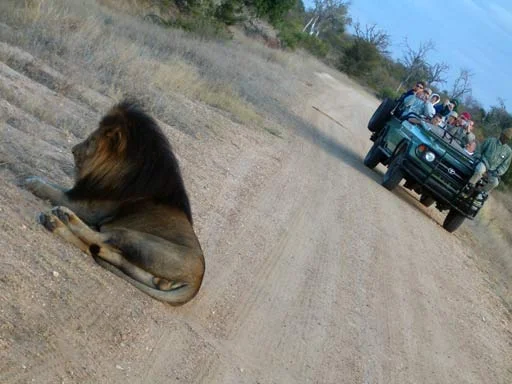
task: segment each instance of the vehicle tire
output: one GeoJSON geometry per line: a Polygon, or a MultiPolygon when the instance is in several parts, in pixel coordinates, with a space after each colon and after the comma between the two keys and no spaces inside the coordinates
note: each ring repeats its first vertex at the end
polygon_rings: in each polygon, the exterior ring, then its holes
{"type": "Polygon", "coordinates": [[[422,194],[420,198],[420,203],[426,207],[430,207],[431,206],[435,203],[435,199],[432,197],[428,195],[422,194]]]}
{"type": "Polygon", "coordinates": [[[371,169],[375,168],[382,160],[383,159],[383,155],[379,148],[380,140],[377,140],[372,146],[365,157],[363,161],[364,165],[371,169]]]}
{"type": "Polygon", "coordinates": [[[465,216],[460,213],[456,210],[455,209],[451,209],[445,219],[443,223],[443,228],[449,232],[451,233],[458,229],[465,219],[465,216]]]}
{"type": "Polygon", "coordinates": [[[404,155],[403,154],[405,147],[403,148],[399,148],[395,155],[393,156],[386,172],[383,177],[382,184],[385,188],[391,191],[398,186],[400,182],[403,178],[403,174],[401,168],[401,163],[404,155]]]}
{"type": "Polygon", "coordinates": [[[378,132],[384,127],[386,122],[389,120],[391,112],[397,103],[391,99],[387,98],[383,100],[383,101],[375,111],[370,119],[368,123],[368,129],[372,132],[378,132]]]}

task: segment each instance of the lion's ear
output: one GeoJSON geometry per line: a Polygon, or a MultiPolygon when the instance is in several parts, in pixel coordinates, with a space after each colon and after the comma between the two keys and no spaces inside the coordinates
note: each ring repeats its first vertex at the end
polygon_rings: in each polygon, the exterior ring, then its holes
{"type": "Polygon", "coordinates": [[[119,152],[117,153],[124,151],[124,150],[126,146],[126,138],[124,133],[121,127],[114,127],[107,132],[106,135],[107,141],[108,139],[109,147],[111,148],[112,152],[119,152]]]}

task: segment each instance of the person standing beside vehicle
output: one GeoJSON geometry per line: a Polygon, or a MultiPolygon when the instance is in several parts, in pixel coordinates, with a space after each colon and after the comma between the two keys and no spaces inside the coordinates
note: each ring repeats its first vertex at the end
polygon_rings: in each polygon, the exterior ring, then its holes
{"type": "Polygon", "coordinates": [[[512,140],[512,128],[508,128],[503,130],[499,138],[495,137],[488,138],[482,143],[480,152],[481,154],[481,160],[476,166],[473,176],[469,179],[469,188],[473,189],[480,179],[486,174],[487,174],[488,183],[482,188],[482,192],[488,193],[499,185],[499,178],[507,172],[512,160],[512,149],[509,145],[512,140]]]}

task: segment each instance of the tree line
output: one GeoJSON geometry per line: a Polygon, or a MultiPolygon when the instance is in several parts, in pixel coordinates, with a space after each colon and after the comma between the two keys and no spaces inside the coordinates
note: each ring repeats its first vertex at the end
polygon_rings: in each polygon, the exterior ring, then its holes
{"type": "MultiPolygon", "coordinates": [[[[420,80],[426,81],[430,87],[444,99],[458,99],[457,112],[469,111],[475,124],[477,138],[482,141],[485,137],[498,135],[501,130],[512,126],[512,115],[507,111],[503,100],[497,99],[497,104],[485,109],[472,93],[472,79],[474,75],[470,68],[460,68],[456,79],[450,85],[446,79],[451,64],[444,62],[432,62],[428,55],[435,50],[435,42],[428,40],[413,46],[406,38],[401,42],[402,54],[398,59],[392,58],[388,49],[391,44],[390,35],[376,24],[363,25],[351,19],[349,11],[350,0],[314,0],[312,8],[306,9],[302,0],[173,0],[183,17],[174,21],[174,25],[205,35],[213,35],[217,37],[230,37],[225,32],[227,26],[239,23],[251,17],[266,19],[277,29],[281,48],[290,50],[305,49],[329,65],[348,74],[375,91],[376,96],[380,98],[390,97],[394,98],[420,80]],[[352,26],[352,33],[347,32],[348,26],[352,26]]],[[[506,174],[502,184],[512,186],[512,171],[506,174]]],[[[162,0],[163,5],[170,3],[162,0]]]]}

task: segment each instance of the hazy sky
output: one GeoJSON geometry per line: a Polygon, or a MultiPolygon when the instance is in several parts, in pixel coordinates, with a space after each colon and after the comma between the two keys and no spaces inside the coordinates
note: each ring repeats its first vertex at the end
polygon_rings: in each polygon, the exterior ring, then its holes
{"type": "MultiPolygon", "coordinates": [[[[391,51],[394,58],[401,57],[403,39],[407,36],[410,46],[417,48],[420,42],[432,39],[436,45],[436,51],[431,52],[428,57],[431,63],[445,61],[450,65],[448,84],[442,84],[440,88],[449,90],[461,67],[469,68],[474,72],[473,83],[473,96],[486,107],[497,103],[497,97],[505,99],[508,111],[512,111],[512,97],[509,92],[512,88],[512,0],[506,0],[381,0],[377,1],[367,0],[352,0],[348,11],[353,20],[363,24],[374,23],[390,34],[392,43],[391,51]]],[[[313,5],[313,0],[303,0],[306,7],[313,5]]]]}

